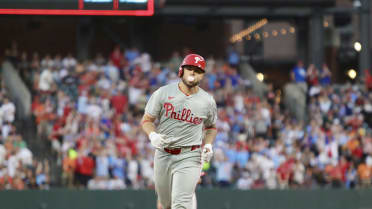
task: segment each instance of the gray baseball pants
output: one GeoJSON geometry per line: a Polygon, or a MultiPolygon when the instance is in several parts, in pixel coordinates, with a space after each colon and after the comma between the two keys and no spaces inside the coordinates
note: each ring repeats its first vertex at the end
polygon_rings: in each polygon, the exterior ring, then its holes
{"type": "Polygon", "coordinates": [[[201,149],[199,148],[191,151],[191,148],[183,148],[180,154],[176,155],[168,153],[163,150],[157,149],[155,153],[154,162],[154,171],[155,187],[158,198],[161,204],[164,209],[191,209],[192,207],[193,195],[201,173],[201,149]]]}

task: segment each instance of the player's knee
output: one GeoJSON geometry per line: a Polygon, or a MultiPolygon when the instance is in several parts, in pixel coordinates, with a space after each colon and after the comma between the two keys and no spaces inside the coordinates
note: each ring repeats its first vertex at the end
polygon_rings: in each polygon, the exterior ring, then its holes
{"type": "Polygon", "coordinates": [[[190,195],[185,195],[179,196],[172,201],[172,207],[170,208],[175,209],[191,209],[192,207],[192,194],[190,195]]]}

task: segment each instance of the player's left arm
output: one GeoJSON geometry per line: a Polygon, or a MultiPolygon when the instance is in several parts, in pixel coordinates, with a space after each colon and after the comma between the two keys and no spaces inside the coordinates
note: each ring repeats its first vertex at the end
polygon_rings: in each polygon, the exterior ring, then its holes
{"type": "Polygon", "coordinates": [[[202,163],[209,163],[210,161],[213,156],[213,144],[217,134],[217,132],[215,124],[212,125],[208,126],[207,126],[205,130],[204,145],[204,147],[202,153],[202,163]]]}
{"type": "Polygon", "coordinates": [[[216,121],[217,123],[217,106],[215,101],[213,97],[211,95],[211,97],[207,119],[204,124],[205,136],[204,140],[205,144],[213,144],[217,134],[216,121]]]}
{"type": "Polygon", "coordinates": [[[214,124],[212,125],[211,125],[207,127],[205,127],[205,134],[204,143],[207,144],[213,144],[216,137],[217,133],[216,125],[214,124]]]}
{"type": "Polygon", "coordinates": [[[207,120],[205,122],[205,130],[204,145],[202,157],[203,162],[209,162],[213,155],[213,144],[217,134],[216,124],[217,118],[217,109],[216,104],[213,98],[212,98],[207,120]]]}

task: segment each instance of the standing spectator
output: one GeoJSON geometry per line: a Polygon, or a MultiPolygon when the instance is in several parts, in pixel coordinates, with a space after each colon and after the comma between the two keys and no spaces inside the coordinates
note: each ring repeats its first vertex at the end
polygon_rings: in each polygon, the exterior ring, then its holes
{"type": "Polygon", "coordinates": [[[253,183],[253,181],[248,171],[244,171],[246,172],[243,172],[241,177],[238,179],[237,184],[237,188],[241,190],[247,190],[251,189],[251,187],[253,183]]]}
{"type": "Polygon", "coordinates": [[[127,176],[126,175],[126,169],[127,163],[123,152],[121,152],[118,157],[114,156],[110,156],[109,159],[110,166],[112,175],[113,176],[116,178],[118,178],[124,181],[125,180],[127,176]]]}
{"type": "Polygon", "coordinates": [[[110,56],[110,60],[113,64],[115,66],[119,69],[123,66],[120,65],[123,63],[124,57],[123,53],[122,53],[119,45],[116,45],[110,56]]]}
{"type": "Polygon", "coordinates": [[[357,182],[357,170],[355,168],[353,163],[352,163],[346,172],[346,188],[350,189],[355,187],[357,182]]]}
{"type": "Polygon", "coordinates": [[[79,97],[78,96],[77,105],[77,111],[82,114],[87,114],[88,100],[88,95],[87,91],[82,91],[79,97]]]}
{"type": "Polygon", "coordinates": [[[72,149],[71,149],[66,152],[66,153],[63,160],[63,164],[62,177],[63,185],[69,187],[67,188],[71,188],[73,187],[74,179],[74,174],[76,167],[76,162],[75,160],[76,156],[76,151],[72,149]]]}
{"type": "Polygon", "coordinates": [[[146,75],[151,71],[151,58],[149,54],[145,52],[143,53],[133,61],[133,64],[137,64],[146,75]]]}
{"type": "Polygon", "coordinates": [[[293,179],[296,186],[296,187],[302,185],[304,183],[305,175],[305,168],[301,161],[297,160],[296,161],[293,167],[293,179]]]}
{"type": "Polygon", "coordinates": [[[90,190],[104,190],[108,189],[108,183],[103,177],[99,176],[95,176],[95,177],[89,180],[87,184],[87,188],[90,190]]]}
{"type": "Polygon", "coordinates": [[[76,59],[73,57],[71,53],[67,53],[69,54],[62,60],[62,65],[67,69],[71,71],[73,67],[75,67],[77,63],[76,59]]]}
{"type": "Polygon", "coordinates": [[[41,67],[44,68],[50,68],[50,69],[54,67],[54,62],[50,55],[48,54],[43,58],[45,59],[41,60],[41,67]]]}
{"type": "Polygon", "coordinates": [[[309,89],[314,86],[317,86],[319,83],[319,77],[318,70],[315,66],[314,64],[310,64],[307,70],[306,79],[307,77],[307,83],[309,87],[309,89]]]}
{"type": "Polygon", "coordinates": [[[75,175],[77,182],[80,187],[86,187],[88,183],[88,182],[92,177],[93,176],[94,162],[92,158],[86,154],[85,155],[81,149],[78,153],[78,157],[76,159],[76,166],[75,175]]]}
{"type": "Polygon", "coordinates": [[[50,171],[48,160],[46,160],[42,162],[38,162],[36,170],[36,183],[39,187],[41,189],[49,189],[50,180],[49,173],[49,169],[50,171]]]}
{"type": "Polygon", "coordinates": [[[90,118],[97,120],[100,118],[103,112],[102,108],[99,104],[98,99],[94,97],[91,97],[88,105],[87,106],[87,113],[90,118]]]}
{"type": "Polygon", "coordinates": [[[216,168],[216,179],[218,183],[218,184],[221,188],[225,188],[230,187],[231,181],[232,180],[233,164],[230,162],[229,162],[227,157],[222,153],[217,154],[217,149],[216,151],[214,165],[216,168]]]}
{"type": "Polygon", "coordinates": [[[0,110],[2,115],[3,120],[1,121],[8,122],[12,123],[14,121],[15,117],[15,109],[16,109],[14,104],[6,97],[3,98],[3,103],[0,110]]]}
{"type": "Polygon", "coordinates": [[[102,146],[99,151],[99,153],[97,157],[96,158],[96,173],[95,171],[96,176],[102,177],[102,179],[107,179],[109,176],[109,161],[105,150],[102,146]]]}
{"type": "Polygon", "coordinates": [[[52,72],[50,68],[45,68],[40,75],[39,84],[38,88],[41,92],[50,93],[48,92],[52,91],[53,85],[54,83],[53,76],[52,72]]]}
{"type": "Polygon", "coordinates": [[[117,83],[120,77],[119,76],[119,69],[115,66],[111,60],[110,60],[106,66],[104,68],[105,76],[110,79],[111,82],[116,83],[117,83]]]}
{"type": "Polygon", "coordinates": [[[179,52],[177,51],[173,51],[172,54],[171,58],[169,60],[168,64],[168,68],[173,72],[178,73],[179,67],[179,63],[183,62],[182,61],[182,57],[181,57],[179,52]]]}
{"type": "Polygon", "coordinates": [[[118,90],[114,92],[112,97],[111,98],[111,104],[114,109],[115,109],[115,113],[118,115],[122,114],[127,111],[128,107],[128,97],[124,94],[118,90]]]}
{"type": "Polygon", "coordinates": [[[364,82],[367,90],[370,92],[372,91],[372,76],[369,69],[365,69],[364,72],[365,73],[364,82]]]}
{"type": "Polygon", "coordinates": [[[108,182],[108,186],[107,189],[112,190],[122,190],[126,188],[125,182],[120,178],[116,176],[114,176],[114,178],[109,180],[108,182]]]}
{"type": "Polygon", "coordinates": [[[300,59],[297,63],[297,64],[293,69],[291,73],[291,77],[294,82],[299,85],[302,90],[306,93],[307,92],[306,77],[306,70],[305,70],[303,62],[300,59]]]}
{"type": "Polygon", "coordinates": [[[233,46],[232,45],[228,51],[228,62],[230,66],[231,67],[237,69],[239,65],[240,61],[240,57],[239,53],[235,50],[233,46]]]}
{"type": "Polygon", "coordinates": [[[131,47],[133,48],[128,49],[125,51],[125,55],[124,55],[125,57],[128,61],[130,65],[132,65],[134,60],[139,56],[139,53],[137,48],[135,47],[131,47]]]}
{"type": "Polygon", "coordinates": [[[320,74],[320,84],[323,86],[329,86],[331,83],[331,72],[326,64],[323,64],[320,74]]]}
{"type": "Polygon", "coordinates": [[[127,157],[128,163],[128,180],[129,180],[132,187],[133,188],[138,189],[139,187],[138,177],[139,171],[139,165],[138,161],[134,158],[133,158],[131,153],[128,153],[127,157]]]}
{"type": "Polygon", "coordinates": [[[372,167],[366,163],[364,162],[358,165],[357,171],[361,187],[366,188],[370,186],[371,185],[372,171],[372,167]]]}

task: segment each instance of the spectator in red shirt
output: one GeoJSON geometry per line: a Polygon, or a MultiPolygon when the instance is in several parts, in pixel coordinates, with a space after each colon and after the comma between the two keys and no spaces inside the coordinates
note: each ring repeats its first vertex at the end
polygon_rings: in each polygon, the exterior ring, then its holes
{"type": "Polygon", "coordinates": [[[369,69],[367,69],[363,72],[365,72],[365,82],[366,88],[369,90],[367,91],[371,91],[372,89],[372,76],[369,71],[369,69]]]}
{"type": "Polygon", "coordinates": [[[111,103],[114,109],[116,114],[122,114],[127,111],[128,105],[128,97],[124,94],[120,92],[116,92],[111,98],[111,103]]]}
{"type": "Polygon", "coordinates": [[[113,51],[110,56],[110,59],[115,66],[119,69],[121,68],[121,63],[122,65],[124,57],[123,53],[122,53],[119,45],[116,45],[113,50],[113,51]]]}
{"type": "Polygon", "coordinates": [[[95,165],[93,159],[88,155],[83,154],[81,150],[78,154],[78,156],[76,159],[76,167],[75,174],[77,182],[81,186],[82,186],[86,187],[89,180],[92,178],[95,165]]]}

